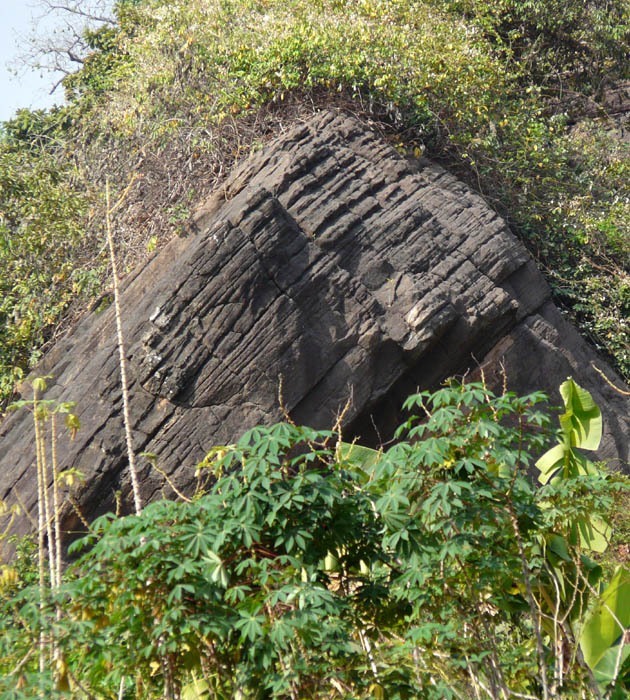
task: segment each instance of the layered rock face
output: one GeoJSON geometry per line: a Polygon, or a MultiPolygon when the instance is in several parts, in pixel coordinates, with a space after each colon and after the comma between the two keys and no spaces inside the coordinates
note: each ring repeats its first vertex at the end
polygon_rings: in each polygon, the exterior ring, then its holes
{"type": "MultiPolygon", "coordinates": [[[[285,410],[295,422],[329,428],[349,400],[344,418],[347,428],[374,442],[371,430],[386,435],[404,397],[420,388],[434,388],[447,376],[485,368],[486,378],[500,389],[503,367],[509,388],[520,393],[543,389],[558,403],[557,387],[569,374],[590,391],[604,412],[606,431],[601,454],[627,470],[628,401],[609,387],[591,367],[592,362],[625,387],[551,304],[549,289],[524,248],[482,199],[440,168],[426,161],[409,162],[353,117],[328,111],[298,126],[241,165],[221,189],[197,212],[190,237],[175,240],[127,280],[122,297],[135,451],[155,454],[159,471],[143,462],[140,487],[145,501],[173,493],[166,479],[183,490],[193,487],[195,466],[212,445],[234,442],[248,427],[282,420],[285,410]]],[[[111,307],[99,315],[91,314],[47,356],[35,374],[53,376],[46,398],[75,402],[82,426],[73,442],[60,435],[57,455],[61,466],[78,468],[86,477],[75,498],[89,518],[113,508],[117,490],[128,507],[131,500],[123,424],[114,313],[111,307]]],[[[0,426],[0,497],[33,510],[36,502],[33,431],[29,415],[16,412],[0,426]]],[[[63,519],[68,530],[78,525],[69,505],[63,519]]]]}

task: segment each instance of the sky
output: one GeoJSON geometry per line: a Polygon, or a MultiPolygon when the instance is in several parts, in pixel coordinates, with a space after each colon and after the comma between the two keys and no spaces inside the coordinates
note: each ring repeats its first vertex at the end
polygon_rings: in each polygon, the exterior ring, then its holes
{"type": "MultiPolygon", "coordinates": [[[[52,96],[48,94],[57,79],[51,74],[21,67],[17,76],[13,74],[16,67],[12,65],[23,51],[24,39],[32,34],[35,26],[35,19],[40,13],[34,10],[35,6],[23,0],[0,0],[0,121],[4,121],[12,117],[18,108],[44,108],[63,101],[63,92],[59,90],[52,96]]],[[[38,33],[43,28],[41,22],[37,28],[38,33]]]]}
{"type": "MultiPolygon", "coordinates": [[[[63,103],[63,90],[58,87],[53,95],[49,94],[51,89],[59,79],[60,75],[47,71],[34,70],[21,64],[19,59],[26,51],[28,47],[27,39],[35,34],[41,37],[50,36],[54,27],[58,26],[59,17],[45,17],[45,0],[0,0],[0,122],[11,118],[17,110],[24,107],[33,109],[49,107],[63,103]]],[[[93,6],[112,6],[113,0],[70,0],[86,9],[93,6]]],[[[67,19],[68,13],[62,15],[67,19]]]]}

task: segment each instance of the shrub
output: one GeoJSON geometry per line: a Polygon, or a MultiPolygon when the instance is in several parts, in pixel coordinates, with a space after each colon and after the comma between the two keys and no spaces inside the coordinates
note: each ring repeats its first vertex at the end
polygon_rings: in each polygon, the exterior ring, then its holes
{"type": "MultiPolygon", "coordinates": [[[[600,599],[601,568],[586,555],[602,538],[593,533],[619,485],[586,462],[564,438],[537,463],[546,485],[537,490],[526,475],[548,437],[548,419],[538,406],[543,396],[494,396],[481,384],[452,384],[437,392],[414,395],[404,404],[411,415],[398,432],[399,442],[383,453],[340,441],[339,434],[283,424],[250,430],[234,445],[213,448],[198,469],[214,479],[208,491],[185,502],[156,502],[137,516],[99,518],[74,550],[82,553],[60,595],[44,628],[63,652],[57,670],[39,676],[26,649],[38,638],[37,595],[27,588],[6,601],[1,623],[11,629],[0,643],[5,686],[75,688],[98,697],[334,698],[407,698],[504,697],[513,692],[536,698],[580,693],[624,692],[630,679],[617,623],[630,624],[622,601],[630,591],[627,569],[618,569],[600,599]],[[595,678],[578,650],[579,643],[596,672],[595,678]]],[[[561,420],[563,433],[583,436],[575,444],[586,448],[597,444],[602,419],[587,393],[569,381],[562,387],[567,409],[561,420]]]]}
{"type": "Polygon", "coordinates": [[[570,310],[583,331],[630,377],[627,349],[628,230],[627,148],[601,125],[569,129],[578,104],[596,99],[600,75],[624,77],[629,20],[621,0],[611,2],[432,0],[327,0],[290,2],[246,0],[223,2],[145,0],[117,3],[118,24],[89,35],[92,50],[81,71],[65,79],[69,105],[51,115],[23,112],[4,127],[5,141],[0,149],[6,165],[2,196],[7,299],[3,315],[12,328],[0,351],[0,395],[7,401],[15,377],[29,368],[80,286],[93,296],[106,271],[100,255],[102,195],[106,179],[124,186],[137,175],[125,208],[117,216],[118,246],[127,267],[182,228],[173,212],[186,210],[217,183],[232,163],[292,119],[325,105],[341,105],[386,125],[393,142],[409,155],[424,149],[463,177],[506,217],[549,276],[558,301],[570,310]],[[51,253],[55,262],[62,250],[60,276],[75,278],[62,289],[37,256],[51,253]],[[86,231],[87,247],[76,244],[86,231]]]}

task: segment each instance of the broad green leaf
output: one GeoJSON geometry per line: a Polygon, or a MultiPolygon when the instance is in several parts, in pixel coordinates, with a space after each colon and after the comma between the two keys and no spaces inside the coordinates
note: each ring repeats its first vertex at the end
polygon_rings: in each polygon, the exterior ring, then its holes
{"type": "Polygon", "coordinates": [[[564,466],[567,450],[564,444],[558,444],[545,453],[536,463],[536,467],[540,470],[539,480],[542,484],[546,484],[557,471],[564,466]]]}
{"type": "Polygon", "coordinates": [[[619,669],[624,662],[630,655],[630,644],[627,643],[622,646],[618,645],[611,647],[605,651],[597,666],[593,669],[595,680],[604,687],[615,681],[619,669]]]}
{"type": "Polygon", "coordinates": [[[560,559],[566,562],[572,561],[568,545],[564,537],[557,535],[550,535],[547,541],[547,549],[560,559]]]}
{"type": "Polygon", "coordinates": [[[339,561],[337,555],[329,551],[324,559],[323,566],[323,570],[327,572],[338,572],[340,569],[339,561]]]}
{"type": "MultiPolygon", "coordinates": [[[[622,566],[617,569],[610,582],[597,603],[589,613],[583,625],[580,641],[580,645],[586,662],[595,673],[601,671],[604,675],[610,668],[609,650],[619,650],[619,645],[623,643],[624,634],[630,626],[630,569],[622,566]]],[[[621,653],[627,657],[628,646],[627,641],[621,653]]],[[[609,681],[615,680],[609,677],[609,681]]]]}
{"type": "Polygon", "coordinates": [[[364,470],[368,470],[376,464],[382,456],[382,451],[376,450],[353,443],[341,442],[338,447],[337,454],[337,460],[341,462],[347,462],[354,466],[364,470]]]}
{"type": "Polygon", "coordinates": [[[600,564],[584,554],[580,554],[580,562],[583,569],[586,574],[588,581],[591,586],[595,586],[599,581],[603,573],[603,570],[600,564]]]}
{"type": "Polygon", "coordinates": [[[597,468],[594,463],[585,457],[585,456],[574,451],[571,451],[570,455],[568,472],[569,476],[581,475],[586,476],[592,475],[593,477],[599,473],[597,468]]]}
{"type": "Polygon", "coordinates": [[[193,680],[181,688],[181,700],[204,700],[209,697],[210,688],[207,681],[203,678],[199,679],[193,673],[193,680]]]}
{"type": "Polygon", "coordinates": [[[597,450],[601,441],[602,431],[602,421],[601,412],[588,391],[576,384],[572,378],[568,378],[560,387],[560,391],[567,410],[560,419],[564,434],[571,440],[569,445],[588,450],[597,450]]]}
{"type": "Polygon", "coordinates": [[[594,515],[578,519],[574,525],[577,529],[581,546],[586,549],[596,552],[604,552],[608,546],[612,532],[611,528],[607,521],[600,517],[594,515]]]}
{"type": "Polygon", "coordinates": [[[546,453],[536,462],[536,466],[542,473],[538,476],[540,483],[545,484],[553,479],[557,477],[568,478],[574,478],[580,475],[594,475],[598,473],[597,469],[593,463],[581,454],[565,444],[558,444],[552,448],[546,453]]]}

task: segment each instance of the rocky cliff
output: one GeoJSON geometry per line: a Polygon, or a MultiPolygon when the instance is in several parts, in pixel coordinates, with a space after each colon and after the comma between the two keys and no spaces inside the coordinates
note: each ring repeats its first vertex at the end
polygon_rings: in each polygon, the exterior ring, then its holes
{"type": "MultiPolygon", "coordinates": [[[[212,445],[233,442],[246,428],[282,419],[284,409],[296,422],[329,427],[349,399],[351,404],[344,417],[348,431],[374,442],[388,435],[403,397],[419,388],[435,387],[448,375],[479,372],[483,365],[487,379],[499,389],[506,374],[508,387],[520,393],[543,389],[558,403],[557,387],[569,374],[591,391],[603,411],[606,428],[601,454],[621,469],[628,469],[628,401],[603,381],[593,363],[623,388],[623,384],[554,307],[546,283],[523,247],[482,199],[433,163],[407,160],[352,116],[326,111],[280,137],[244,163],[196,214],[190,236],[175,240],[126,280],[122,301],[129,368],[135,451],[155,454],[159,470],[143,465],[141,489],[146,500],[171,493],[165,475],[180,489],[192,488],[196,464],[212,445]]],[[[118,490],[125,504],[130,502],[113,308],[91,314],[46,356],[35,374],[53,376],[47,398],[76,402],[82,426],[74,440],[58,437],[59,464],[79,469],[86,478],[76,495],[83,511],[93,517],[112,508],[118,490]]],[[[33,433],[29,415],[16,412],[0,426],[0,497],[33,510],[36,502],[33,433]]],[[[66,529],[78,525],[73,510],[67,505],[64,517],[66,529]]]]}

